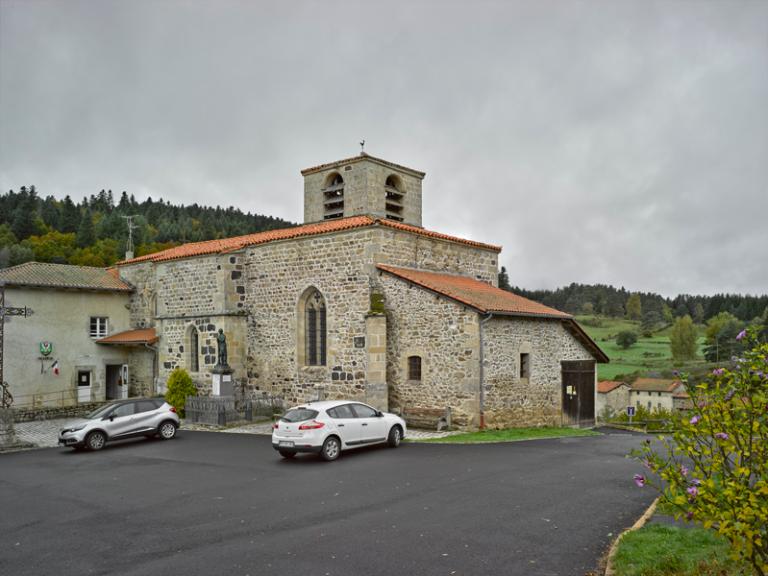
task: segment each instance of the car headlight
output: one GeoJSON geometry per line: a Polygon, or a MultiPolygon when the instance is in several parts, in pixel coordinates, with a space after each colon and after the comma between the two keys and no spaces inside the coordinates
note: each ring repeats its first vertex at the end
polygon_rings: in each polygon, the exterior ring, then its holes
{"type": "Polygon", "coordinates": [[[69,428],[64,430],[64,432],[75,432],[84,429],[86,425],[84,424],[82,425],[81,425],[69,428]]]}

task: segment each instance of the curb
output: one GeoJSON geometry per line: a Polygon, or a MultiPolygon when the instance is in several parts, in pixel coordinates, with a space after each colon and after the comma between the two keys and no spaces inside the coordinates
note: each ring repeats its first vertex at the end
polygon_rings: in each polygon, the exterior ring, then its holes
{"type": "Polygon", "coordinates": [[[605,571],[604,572],[604,576],[615,576],[615,572],[613,568],[613,560],[618,550],[622,538],[628,533],[639,529],[643,527],[655,512],[660,497],[657,497],[639,519],[629,528],[625,530],[616,538],[611,546],[607,555],[605,571]]]}

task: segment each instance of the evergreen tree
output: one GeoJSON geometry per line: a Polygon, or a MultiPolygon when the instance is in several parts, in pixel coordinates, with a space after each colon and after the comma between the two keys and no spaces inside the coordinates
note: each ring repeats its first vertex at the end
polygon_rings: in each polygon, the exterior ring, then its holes
{"type": "Polygon", "coordinates": [[[81,216],[79,211],[69,195],[67,195],[62,203],[62,210],[60,231],[66,233],[76,233],[80,225],[81,216]]]}
{"type": "Polygon", "coordinates": [[[508,274],[506,269],[503,265],[498,275],[498,284],[499,288],[506,290],[510,290],[512,288],[510,287],[508,274]]]}
{"type": "Polygon", "coordinates": [[[45,199],[42,203],[41,208],[41,217],[44,223],[49,229],[58,230],[60,226],[60,219],[61,215],[60,213],[59,204],[54,197],[49,195],[45,199]]]}
{"type": "Polygon", "coordinates": [[[12,225],[12,230],[15,236],[20,240],[22,240],[38,233],[39,231],[36,219],[37,215],[37,198],[34,190],[27,191],[25,186],[21,188],[22,199],[14,213],[12,225]]]}
{"type": "Polygon", "coordinates": [[[90,209],[87,209],[82,216],[80,225],[77,231],[76,242],[77,246],[81,248],[85,248],[91,245],[96,241],[96,237],[92,215],[90,209]]]}

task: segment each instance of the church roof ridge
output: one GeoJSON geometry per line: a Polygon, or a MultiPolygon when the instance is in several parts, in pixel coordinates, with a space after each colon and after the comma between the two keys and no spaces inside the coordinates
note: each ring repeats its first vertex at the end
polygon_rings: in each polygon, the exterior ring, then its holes
{"type": "Polygon", "coordinates": [[[327,163],[321,164],[300,170],[303,176],[326,169],[357,162],[364,160],[369,160],[393,168],[406,171],[418,176],[419,178],[423,179],[427,173],[415,169],[373,156],[364,152],[358,155],[327,163]]]}
{"type": "Polygon", "coordinates": [[[428,237],[500,252],[502,247],[456,237],[410,225],[384,219],[375,219],[370,216],[364,215],[317,222],[294,227],[271,230],[229,238],[188,243],[161,251],[127,260],[120,261],[116,265],[136,264],[149,261],[156,262],[166,261],[213,254],[224,254],[234,252],[247,247],[275,241],[292,239],[365,227],[379,225],[428,237]]]}

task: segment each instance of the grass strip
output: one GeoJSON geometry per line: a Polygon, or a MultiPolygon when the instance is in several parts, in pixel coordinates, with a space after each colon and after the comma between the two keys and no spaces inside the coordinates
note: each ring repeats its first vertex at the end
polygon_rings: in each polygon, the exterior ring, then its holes
{"type": "Polygon", "coordinates": [[[697,527],[687,528],[658,524],[649,524],[640,529],[626,534],[622,539],[612,565],[616,576],[742,576],[749,573],[744,566],[729,559],[729,544],[714,532],[697,527]]]}
{"type": "Polygon", "coordinates": [[[533,439],[588,436],[596,436],[601,434],[588,429],[545,427],[538,427],[534,428],[520,428],[496,430],[486,430],[459,434],[438,438],[424,439],[419,442],[440,443],[459,443],[463,444],[509,442],[533,439]]]}

